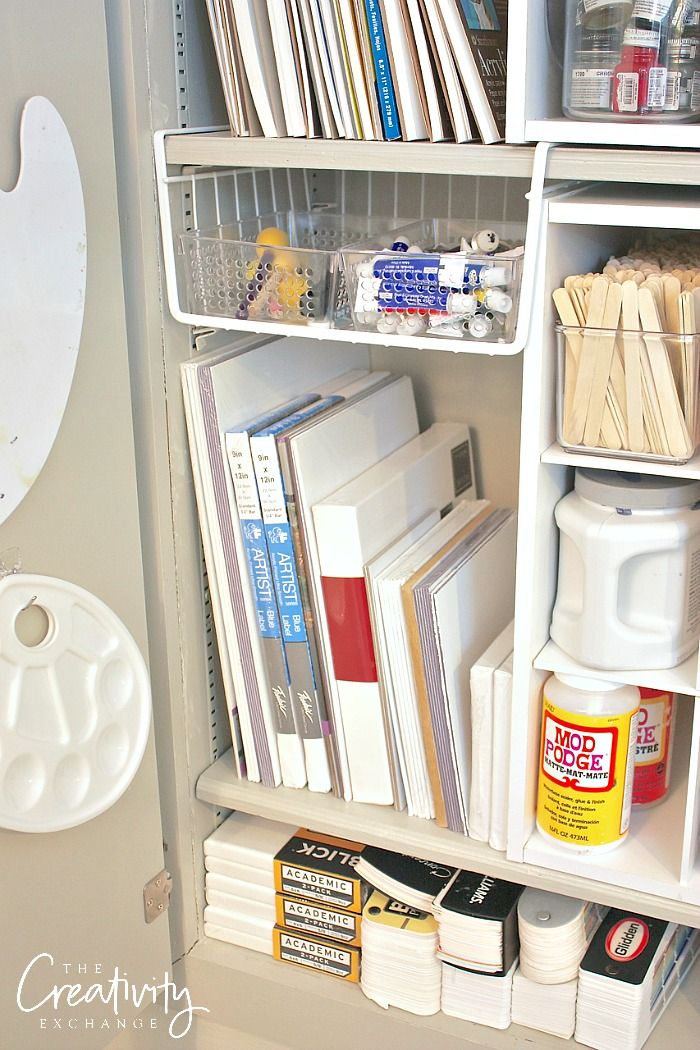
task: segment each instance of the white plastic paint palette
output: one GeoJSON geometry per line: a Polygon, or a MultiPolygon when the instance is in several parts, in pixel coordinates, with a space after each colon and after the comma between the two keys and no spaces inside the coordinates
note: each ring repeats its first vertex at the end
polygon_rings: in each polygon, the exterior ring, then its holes
{"type": "Polygon", "coordinates": [[[129,785],[142,759],[149,733],[151,713],[150,686],[144,659],[130,634],[113,612],[94,595],[70,583],[46,577],[20,574],[0,581],[0,826],[19,831],[38,832],[62,830],[90,820],[113,804],[129,785]],[[49,623],[46,635],[37,645],[25,644],[17,634],[20,615],[33,604],[44,610],[49,623]]]}

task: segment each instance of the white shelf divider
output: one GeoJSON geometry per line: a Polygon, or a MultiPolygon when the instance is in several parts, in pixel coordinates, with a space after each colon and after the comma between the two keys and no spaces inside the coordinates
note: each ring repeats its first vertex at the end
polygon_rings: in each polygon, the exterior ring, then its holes
{"type": "MultiPolygon", "coordinates": [[[[227,752],[199,776],[196,789],[197,796],[201,801],[310,829],[349,838],[355,841],[476,871],[496,877],[618,907],[631,907],[629,889],[623,884],[616,885],[602,881],[592,882],[590,876],[579,876],[539,865],[509,860],[505,853],[494,850],[487,845],[438,827],[434,822],[413,818],[392,808],[343,801],[328,794],[312,793],[306,789],[270,788],[236,778],[231,753],[227,752]]],[[[680,902],[678,886],[670,877],[659,889],[659,895],[641,891],[635,895],[634,906],[644,913],[700,926],[700,907],[680,902]]]]}
{"type": "Polygon", "coordinates": [[[542,453],[541,462],[566,466],[605,470],[614,470],[627,472],[696,480],[700,479],[700,452],[684,464],[666,463],[656,461],[613,456],[595,453],[568,451],[555,442],[542,453]]]}
{"type": "MultiPolygon", "coordinates": [[[[323,170],[408,172],[426,174],[467,174],[529,179],[532,173],[534,146],[501,144],[489,146],[479,144],[334,141],[295,139],[235,138],[227,131],[174,134],[166,138],[165,151],[168,164],[223,167],[309,168],[323,170]]],[[[609,182],[655,183],[696,186],[698,181],[697,160],[692,152],[609,147],[605,149],[587,147],[559,146],[552,152],[548,166],[548,177],[561,180],[582,179],[609,182]]],[[[545,141],[562,142],[560,137],[553,135],[545,141]]]]}
{"type": "Polygon", "coordinates": [[[679,693],[685,695],[700,695],[700,688],[697,681],[698,661],[698,654],[694,653],[683,663],[674,668],[642,671],[632,669],[612,670],[591,668],[578,662],[569,656],[554,642],[550,640],[539,653],[533,665],[539,669],[593,679],[610,681],[679,693]]]}

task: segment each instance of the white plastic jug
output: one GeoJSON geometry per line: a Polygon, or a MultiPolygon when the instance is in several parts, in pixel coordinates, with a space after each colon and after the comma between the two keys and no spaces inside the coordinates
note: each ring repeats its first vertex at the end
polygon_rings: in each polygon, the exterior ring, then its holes
{"type": "Polygon", "coordinates": [[[593,668],[642,670],[674,667],[686,659],[697,647],[700,636],[700,512],[696,509],[700,494],[700,481],[672,479],[647,475],[577,469],[574,491],[565,496],[554,510],[560,533],[558,590],[552,618],[551,637],[570,657],[593,668]]]}

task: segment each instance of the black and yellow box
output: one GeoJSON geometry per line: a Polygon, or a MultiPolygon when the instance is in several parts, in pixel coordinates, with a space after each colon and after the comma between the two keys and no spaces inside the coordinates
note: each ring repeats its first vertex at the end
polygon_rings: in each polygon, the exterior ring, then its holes
{"type": "Polygon", "coordinates": [[[276,898],[276,921],[279,926],[284,927],[290,932],[294,931],[358,947],[361,942],[361,914],[344,909],[331,907],[290,894],[277,893],[276,898]]]}
{"type": "Polygon", "coordinates": [[[360,948],[341,944],[275,926],[273,930],[273,954],[276,959],[311,968],[352,983],[358,983],[360,972],[360,948]]]}
{"type": "Polygon", "coordinates": [[[277,893],[297,896],[333,907],[360,913],[368,889],[354,869],[365,846],[355,842],[306,830],[300,828],[296,833],[277,854],[274,860],[274,880],[277,893]]]}

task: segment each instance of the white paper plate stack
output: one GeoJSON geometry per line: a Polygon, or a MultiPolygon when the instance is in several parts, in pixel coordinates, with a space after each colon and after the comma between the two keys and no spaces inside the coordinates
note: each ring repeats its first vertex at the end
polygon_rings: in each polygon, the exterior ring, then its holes
{"type": "Polygon", "coordinates": [[[655,919],[619,911],[611,911],[592,942],[581,965],[577,1005],[575,1037],[577,1041],[600,1050],[640,1050],[689,970],[700,949],[700,931],[655,919]]]}
{"type": "Polygon", "coordinates": [[[411,908],[375,890],[364,905],[362,921],[362,953],[361,986],[366,996],[384,1008],[394,1006],[414,1014],[431,1015],[439,1012],[441,993],[441,964],[436,956],[438,938],[436,921],[431,915],[411,908]]]}
{"type": "MultiPolygon", "coordinates": [[[[518,904],[518,920],[520,943],[520,968],[523,975],[534,982],[546,985],[564,984],[578,977],[579,965],[594,934],[607,910],[600,905],[528,887],[520,897],[518,904]]],[[[549,1002],[543,993],[543,1002],[549,1002]]]]}
{"type": "Polygon", "coordinates": [[[512,995],[512,1022],[566,1039],[572,1037],[576,1023],[576,1008],[578,979],[555,985],[542,985],[525,977],[518,967],[513,978],[512,995]]]}
{"type": "Polygon", "coordinates": [[[512,966],[518,955],[518,936],[517,905],[523,886],[469,871],[460,871],[457,876],[436,899],[433,910],[439,926],[439,957],[444,961],[472,970],[503,976],[512,966]]]}
{"type": "Polygon", "coordinates": [[[443,963],[441,1009],[447,1015],[501,1029],[509,1027],[511,1020],[511,1004],[513,977],[517,964],[516,960],[506,975],[500,976],[467,970],[449,963],[443,963]]]}
{"type": "Polygon", "coordinates": [[[272,930],[275,924],[275,894],[273,870],[273,858],[297,831],[295,826],[262,819],[235,811],[204,843],[207,906],[204,911],[204,935],[272,955],[272,930]]]}

